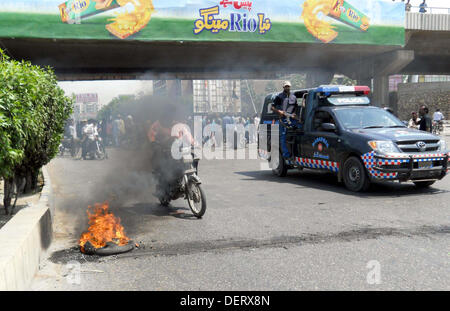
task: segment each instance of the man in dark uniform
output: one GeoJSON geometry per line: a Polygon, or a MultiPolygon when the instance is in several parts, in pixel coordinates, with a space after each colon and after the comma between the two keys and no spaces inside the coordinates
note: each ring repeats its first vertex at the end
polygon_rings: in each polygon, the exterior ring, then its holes
{"type": "MultiPolygon", "coordinates": [[[[283,123],[288,123],[292,127],[301,127],[295,114],[298,105],[296,96],[290,92],[291,84],[288,80],[283,83],[283,92],[277,95],[272,106],[272,110],[278,114],[282,119],[283,123]]],[[[284,158],[290,158],[291,155],[287,146],[286,139],[287,128],[284,126],[280,126],[280,138],[281,144],[282,154],[284,158]]]]}
{"type": "Polygon", "coordinates": [[[285,81],[283,84],[283,92],[277,95],[277,96],[274,101],[274,108],[275,108],[282,112],[290,114],[294,114],[297,106],[297,99],[293,93],[292,95],[290,91],[291,85],[290,81],[285,81]]]}
{"type": "Polygon", "coordinates": [[[425,105],[422,105],[419,110],[419,114],[421,118],[419,125],[419,130],[423,131],[432,132],[432,121],[428,114],[429,110],[428,109],[425,105]]]}

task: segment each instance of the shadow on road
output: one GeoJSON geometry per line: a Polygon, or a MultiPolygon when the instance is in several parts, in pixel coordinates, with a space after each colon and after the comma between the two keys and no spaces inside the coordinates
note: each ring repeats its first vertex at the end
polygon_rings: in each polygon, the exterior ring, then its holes
{"type": "Polygon", "coordinates": [[[146,228],[152,229],[151,222],[159,218],[163,219],[163,217],[172,217],[185,220],[198,220],[192,213],[190,209],[185,207],[179,206],[183,203],[181,200],[173,202],[170,206],[166,207],[161,206],[160,204],[155,202],[141,203],[136,203],[119,207],[112,207],[111,211],[122,220],[122,224],[126,229],[127,234],[134,235],[146,232],[146,228]]]}
{"type": "Polygon", "coordinates": [[[178,200],[178,201],[173,202],[167,207],[162,206],[158,203],[139,203],[133,204],[132,208],[137,214],[142,215],[165,216],[171,216],[176,218],[185,219],[196,219],[196,217],[192,214],[190,209],[185,207],[178,206],[185,201],[178,200]]]}
{"type": "Polygon", "coordinates": [[[139,203],[135,203],[127,206],[111,208],[114,213],[123,220],[123,225],[131,230],[130,233],[134,233],[134,228],[143,228],[142,223],[149,223],[149,217],[172,217],[185,220],[198,220],[192,213],[190,209],[182,206],[183,201],[179,200],[172,203],[167,207],[161,206],[158,202],[139,203]]]}
{"type": "Polygon", "coordinates": [[[439,184],[438,180],[433,187],[422,189],[417,188],[414,184],[410,183],[401,184],[393,182],[379,183],[372,183],[370,189],[366,192],[357,193],[346,190],[344,183],[338,183],[337,177],[331,173],[323,172],[314,172],[306,169],[302,171],[290,171],[286,177],[281,177],[275,176],[269,171],[264,170],[257,171],[235,172],[237,174],[248,177],[241,180],[251,181],[258,180],[270,182],[294,184],[302,188],[309,188],[338,193],[346,195],[364,198],[377,197],[401,197],[411,195],[426,194],[431,195],[445,193],[450,191],[436,188],[439,184]]]}

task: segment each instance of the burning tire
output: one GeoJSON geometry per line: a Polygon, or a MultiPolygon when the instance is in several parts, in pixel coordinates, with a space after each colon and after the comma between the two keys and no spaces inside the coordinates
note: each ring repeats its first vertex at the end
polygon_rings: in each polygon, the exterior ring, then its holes
{"type": "Polygon", "coordinates": [[[134,246],[133,242],[131,240],[128,244],[120,246],[115,243],[111,242],[107,242],[105,247],[100,248],[96,248],[89,242],[87,242],[84,246],[84,253],[88,255],[108,256],[113,255],[129,252],[129,251],[133,250],[134,246]]]}
{"type": "Polygon", "coordinates": [[[87,211],[89,220],[89,227],[87,231],[82,234],[79,241],[80,251],[85,254],[92,255],[106,256],[123,253],[130,251],[134,248],[134,245],[126,235],[123,227],[120,223],[120,218],[116,217],[113,213],[109,211],[109,206],[107,202],[100,204],[95,204],[94,207],[89,206],[87,211]]]}

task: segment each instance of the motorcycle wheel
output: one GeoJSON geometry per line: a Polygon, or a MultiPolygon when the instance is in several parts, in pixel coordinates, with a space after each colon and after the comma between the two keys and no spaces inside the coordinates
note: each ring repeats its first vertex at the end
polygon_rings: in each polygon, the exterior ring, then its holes
{"type": "Polygon", "coordinates": [[[203,190],[200,185],[193,182],[189,182],[187,186],[188,195],[187,196],[187,200],[190,208],[195,217],[200,218],[205,214],[207,205],[206,201],[206,197],[203,190]]]}
{"type": "Polygon", "coordinates": [[[104,160],[106,158],[105,153],[101,152],[102,151],[97,151],[96,154],[96,158],[100,160],[104,160]]]}

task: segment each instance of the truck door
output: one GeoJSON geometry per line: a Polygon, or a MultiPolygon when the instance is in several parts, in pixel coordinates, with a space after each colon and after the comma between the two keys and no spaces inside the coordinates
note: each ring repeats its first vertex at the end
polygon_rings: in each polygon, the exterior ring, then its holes
{"type": "MultiPolygon", "coordinates": [[[[274,96],[267,96],[264,103],[259,126],[258,127],[258,149],[260,157],[265,158],[270,156],[271,146],[271,129],[273,124],[278,124],[278,117],[271,109],[273,102],[274,96]],[[261,143],[261,139],[265,134],[266,140],[266,144],[261,143]]],[[[279,139],[279,135],[277,131],[274,131],[275,139],[279,139]]]]}
{"type": "Polygon", "coordinates": [[[338,158],[339,138],[336,132],[325,131],[321,125],[325,123],[332,123],[336,125],[333,117],[329,112],[319,109],[314,114],[310,130],[305,131],[302,141],[302,158],[312,165],[306,165],[313,168],[324,168],[336,171],[338,171],[332,168],[337,168],[338,158]]]}

